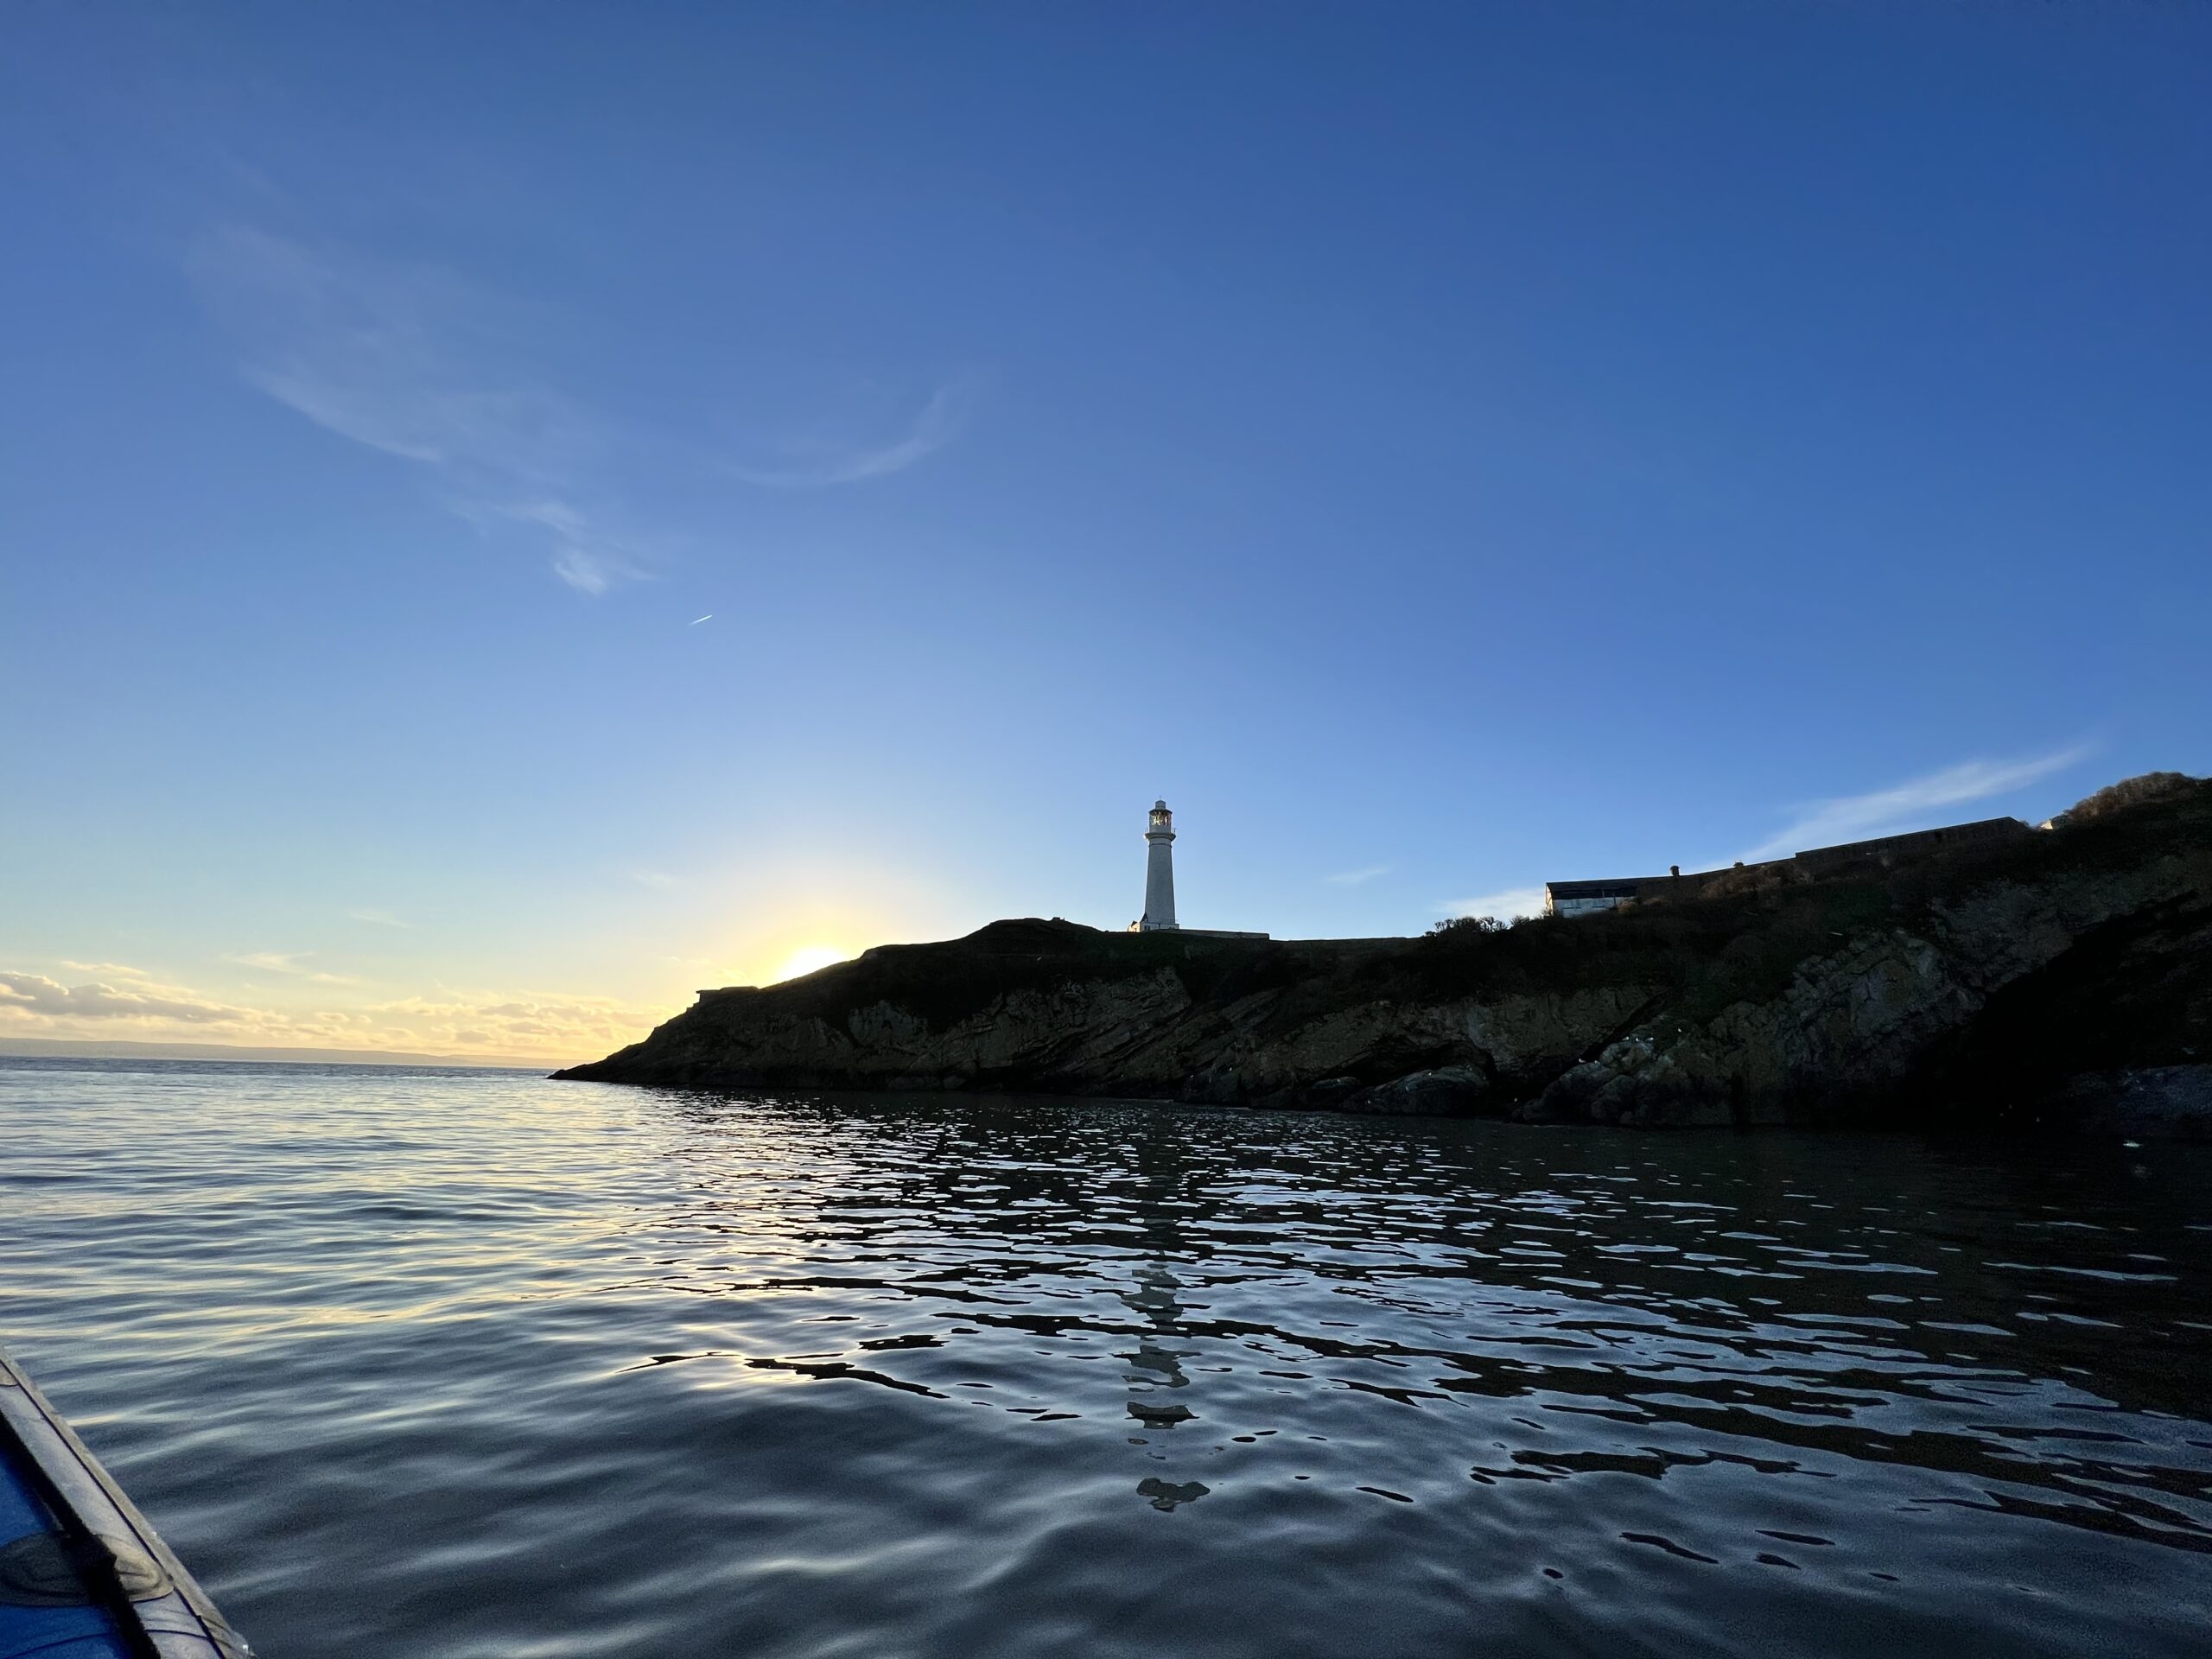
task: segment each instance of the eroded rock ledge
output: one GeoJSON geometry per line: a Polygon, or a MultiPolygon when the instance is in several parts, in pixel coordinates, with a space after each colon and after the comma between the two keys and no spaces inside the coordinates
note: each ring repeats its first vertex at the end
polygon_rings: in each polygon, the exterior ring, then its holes
{"type": "Polygon", "coordinates": [[[1274,1108],[1486,1115],[1546,1122],[1642,1125],[1856,1124],[1937,1128],[2068,1128],[2128,1134],[2212,1135],[2212,788],[1910,870],[1861,869],[1812,885],[1472,933],[1399,940],[1260,941],[1103,932],[1060,921],[1007,920],[944,944],[890,946],[779,987],[714,989],[641,1042],[560,1077],[695,1088],[1014,1091],[1133,1096],[1274,1108]]]}

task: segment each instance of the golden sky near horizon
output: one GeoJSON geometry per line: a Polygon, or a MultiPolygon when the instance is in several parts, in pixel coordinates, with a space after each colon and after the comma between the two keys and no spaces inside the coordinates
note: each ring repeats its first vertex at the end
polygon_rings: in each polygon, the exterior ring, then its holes
{"type": "MultiPolygon", "coordinates": [[[[55,974],[0,971],[0,1036],[82,1041],[182,1042],[426,1052],[473,1058],[569,1061],[596,1057],[637,1039],[683,1005],[652,1006],[612,997],[537,991],[507,994],[488,989],[454,989],[373,1000],[373,987],[273,954],[241,964],[311,988],[254,1002],[227,1001],[194,987],[169,982],[130,963],[65,962],[54,963],[55,974]]],[[[726,982],[768,984],[810,973],[857,954],[858,948],[825,941],[782,948],[782,960],[726,982]]]]}
{"type": "Polygon", "coordinates": [[[466,949],[434,920],[364,909],[352,916],[353,949],[249,949],[208,954],[162,948],[95,956],[20,957],[0,966],[0,1037],[95,1042],[173,1042],[424,1052],[490,1061],[573,1061],[597,1058],[634,1040],[690,1004],[697,989],[728,984],[772,984],[853,957],[874,944],[965,931],[912,883],[869,872],[782,871],[769,894],[715,881],[654,876],[592,918],[590,931],[540,928],[536,938],[469,929],[466,949]]]}

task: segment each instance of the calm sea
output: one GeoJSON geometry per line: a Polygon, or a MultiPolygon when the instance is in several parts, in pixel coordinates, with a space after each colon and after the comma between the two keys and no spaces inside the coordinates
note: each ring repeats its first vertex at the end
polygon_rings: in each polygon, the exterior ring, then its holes
{"type": "Polygon", "coordinates": [[[1161,1656],[2202,1656],[2212,1622],[2212,1165],[2203,1148],[1531,1129],[1037,1101],[725,1098],[412,1069],[0,1061],[0,1332],[269,1659],[1161,1656]]]}

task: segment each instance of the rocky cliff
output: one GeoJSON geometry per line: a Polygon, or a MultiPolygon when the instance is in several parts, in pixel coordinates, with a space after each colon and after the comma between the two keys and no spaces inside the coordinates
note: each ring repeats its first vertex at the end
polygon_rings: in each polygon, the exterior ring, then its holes
{"type": "Polygon", "coordinates": [[[1896,869],[1867,867],[1792,886],[1414,939],[1294,942],[1104,933],[1060,921],[1007,921],[944,944],[887,947],[779,987],[713,989],[645,1040],[562,1077],[709,1088],[954,1089],[1128,1096],[1265,1107],[1490,1114],[1536,1121],[1641,1125],[1840,1123],[1974,1128],[2072,1126],[2134,1133],[2212,1133],[2212,787],[2186,792],[2023,839],[1896,869]]]}

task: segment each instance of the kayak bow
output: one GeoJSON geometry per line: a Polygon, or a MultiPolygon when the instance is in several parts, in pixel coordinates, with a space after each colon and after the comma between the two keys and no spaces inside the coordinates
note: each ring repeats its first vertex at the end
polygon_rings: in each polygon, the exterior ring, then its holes
{"type": "Polygon", "coordinates": [[[207,1597],[48,1401],[3,1352],[0,1352],[0,1659],[249,1659],[247,1645],[219,1618],[207,1597]]]}

